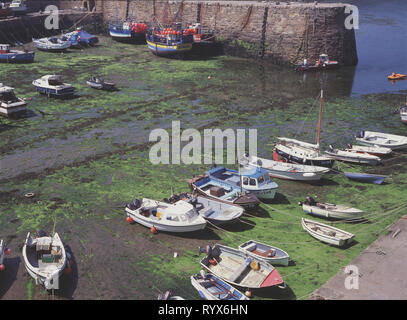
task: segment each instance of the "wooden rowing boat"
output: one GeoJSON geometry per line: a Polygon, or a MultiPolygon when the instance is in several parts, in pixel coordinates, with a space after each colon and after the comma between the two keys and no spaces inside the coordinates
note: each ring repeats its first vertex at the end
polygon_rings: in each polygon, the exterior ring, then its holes
{"type": "Polygon", "coordinates": [[[272,265],[279,265],[288,266],[290,259],[288,253],[281,249],[273,246],[269,245],[253,240],[249,240],[239,246],[238,249],[252,256],[264,260],[272,265]]]}

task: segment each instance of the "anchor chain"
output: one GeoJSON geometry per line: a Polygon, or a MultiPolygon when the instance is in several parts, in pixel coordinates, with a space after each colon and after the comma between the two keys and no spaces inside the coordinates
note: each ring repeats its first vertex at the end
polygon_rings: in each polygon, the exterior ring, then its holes
{"type": "Polygon", "coordinates": [[[268,7],[265,7],[264,16],[263,18],[262,33],[261,39],[259,56],[263,59],[265,51],[265,43],[266,31],[268,15],[268,7]]]}

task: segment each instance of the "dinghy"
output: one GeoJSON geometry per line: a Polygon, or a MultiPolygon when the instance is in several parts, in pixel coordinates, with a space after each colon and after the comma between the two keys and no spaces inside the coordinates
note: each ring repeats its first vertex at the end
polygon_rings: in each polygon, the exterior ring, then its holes
{"type": "Polygon", "coordinates": [[[49,97],[68,98],[74,95],[75,88],[71,84],[63,83],[61,75],[46,75],[38,79],[34,80],[32,83],[40,94],[44,94],[49,97]]]}
{"type": "Polygon", "coordinates": [[[188,193],[183,193],[179,195],[172,194],[169,199],[164,199],[164,202],[174,203],[180,200],[185,201],[193,205],[195,209],[198,213],[200,215],[209,222],[216,225],[221,225],[237,221],[238,218],[243,214],[244,210],[243,208],[237,205],[232,204],[228,204],[217,200],[188,193]]]}
{"type": "Polygon", "coordinates": [[[407,75],[397,73],[393,73],[387,77],[390,80],[396,80],[405,79],[407,76],[407,75]]]}
{"type": "Polygon", "coordinates": [[[35,39],[33,38],[32,40],[36,48],[42,51],[55,52],[63,52],[67,50],[71,45],[71,43],[68,39],[64,40],[54,37],[51,37],[47,38],[35,39]]]}
{"type": "Polygon", "coordinates": [[[288,266],[290,259],[289,255],[283,250],[273,246],[269,245],[254,240],[250,240],[237,247],[242,251],[246,253],[251,256],[264,260],[272,265],[279,265],[288,266]]]}
{"type": "Polygon", "coordinates": [[[160,231],[180,233],[185,232],[191,232],[204,229],[206,225],[206,220],[196,212],[191,204],[185,201],[181,200],[173,204],[167,203],[145,198],[141,200],[135,199],[127,205],[125,209],[127,216],[127,221],[132,222],[134,221],[149,228],[155,227],[156,229],[160,231]]]}
{"type": "Polygon", "coordinates": [[[161,294],[158,295],[157,300],[185,300],[185,299],[179,296],[174,296],[170,290],[167,290],[165,293],[161,294]]]}
{"type": "Polygon", "coordinates": [[[144,23],[138,23],[126,21],[124,22],[109,22],[109,33],[113,40],[124,42],[134,42],[145,41],[145,36],[147,29],[147,25],[144,23]]]}
{"type": "Polygon", "coordinates": [[[260,167],[266,169],[270,176],[282,179],[301,181],[316,181],[321,179],[324,174],[329,172],[331,170],[325,167],[303,165],[271,160],[254,156],[244,155],[239,161],[240,164],[244,166],[244,168],[256,167],[260,167]]]}
{"type": "Polygon", "coordinates": [[[357,145],[347,144],[347,148],[346,146],[345,150],[346,151],[361,153],[366,153],[380,157],[384,157],[390,155],[392,151],[390,148],[381,147],[377,146],[361,146],[357,145]]]}
{"type": "Polygon", "coordinates": [[[309,219],[302,218],[302,228],[306,231],[312,236],[322,242],[336,246],[341,247],[350,243],[354,240],[355,235],[337,228],[332,227],[309,219]]]}
{"type": "Polygon", "coordinates": [[[253,194],[242,192],[239,187],[227,186],[219,181],[215,180],[207,175],[200,175],[188,180],[188,183],[193,191],[204,196],[229,204],[233,204],[241,206],[245,209],[249,209],[254,208],[258,206],[260,202],[258,198],[253,194]]]}
{"type": "Polygon", "coordinates": [[[26,113],[27,103],[22,99],[17,97],[14,93],[14,88],[5,86],[0,82],[0,114],[1,114],[7,117],[11,117],[26,113]]]}
{"type": "Polygon", "coordinates": [[[260,199],[273,199],[276,193],[278,186],[275,182],[271,181],[267,170],[259,167],[249,169],[249,170],[242,172],[226,168],[222,166],[217,167],[211,167],[207,174],[211,179],[227,187],[239,188],[243,191],[253,194],[260,199]]]}
{"type": "Polygon", "coordinates": [[[384,175],[369,174],[363,173],[348,172],[344,172],[344,174],[347,178],[351,180],[355,180],[361,182],[378,184],[382,184],[386,178],[386,176],[384,175]]]}
{"type": "Polygon", "coordinates": [[[107,82],[102,78],[98,78],[93,76],[85,83],[91,87],[100,90],[104,90],[111,91],[115,89],[115,83],[111,82],[107,82]]]}
{"type": "Polygon", "coordinates": [[[261,289],[276,286],[281,288],[285,288],[284,282],[278,272],[273,266],[261,259],[251,256],[246,253],[236,249],[218,244],[213,247],[207,246],[199,249],[199,253],[207,253],[206,257],[202,259],[200,263],[203,268],[217,277],[227,282],[232,285],[242,288],[253,289],[261,289]]]}
{"type": "Polygon", "coordinates": [[[14,50],[10,49],[10,45],[8,44],[0,44],[0,62],[15,63],[30,63],[34,61],[35,53],[36,52],[24,50],[14,50]]]}
{"type": "Polygon", "coordinates": [[[229,284],[223,281],[214,275],[212,274],[206,274],[202,269],[200,274],[196,274],[190,277],[192,286],[197,290],[201,298],[207,300],[226,300],[224,301],[233,300],[250,300],[246,296],[229,284]]]}
{"type": "Polygon", "coordinates": [[[400,113],[401,121],[405,124],[407,124],[407,106],[405,107],[400,108],[400,113]]]}
{"type": "Polygon", "coordinates": [[[81,28],[77,28],[75,31],[62,35],[65,39],[71,42],[71,47],[91,46],[95,46],[99,41],[98,37],[95,36],[90,34],[86,31],[81,28]]]}
{"type": "Polygon", "coordinates": [[[32,237],[30,231],[27,235],[22,251],[23,259],[27,272],[34,278],[36,285],[41,284],[48,290],[55,289],[59,289],[58,284],[58,279],[65,267],[69,267],[68,259],[71,258],[67,254],[58,233],[56,233],[52,236],[47,236],[44,232],[39,232],[37,239],[32,237]]]}
{"type": "Polygon", "coordinates": [[[334,68],[338,67],[338,61],[336,61],[330,60],[327,54],[320,54],[319,59],[315,61],[315,64],[308,64],[306,60],[304,60],[304,63],[297,65],[295,70],[298,71],[314,71],[325,70],[334,68]]]}
{"type": "Polygon", "coordinates": [[[347,149],[343,150],[335,149],[331,145],[329,149],[325,151],[326,154],[333,159],[345,162],[349,162],[353,163],[362,164],[376,165],[377,164],[381,161],[380,157],[365,153],[354,152],[346,150],[347,149]]]}
{"type": "Polygon", "coordinates": [[[384,133],[368,131],[360,131],[356,136],[356,140],[361,144],[370,146],[375,145],[392,149],[393,150],[397,150],[407,148],[407,137],[405,136],[396,135],[384,133]]]}
{"type": "Polygon", "coordinates": [[[11,250],[5,247],[4,241],[1,238],[0,243],[0,272],[5,270],[4,260],[5,256],[11,254],[11,250]]]}
{"type": "Polygon", "coordinates": [[[325,218],[341,219],[352,220],[357,220],[362,218],[364,214],[364,211],[344,205],[337,205],[328,203],[324,203],[315,201],[312,197],[308,196],[305,201],[299,203],[302,207],[304,211],[312,215],[325,218]]]}

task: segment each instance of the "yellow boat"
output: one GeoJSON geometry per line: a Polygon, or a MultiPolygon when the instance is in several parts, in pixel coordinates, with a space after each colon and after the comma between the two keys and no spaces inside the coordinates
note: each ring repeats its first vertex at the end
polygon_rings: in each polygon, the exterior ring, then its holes
{"type": "Polygon", "coordinates": [[[397,74],[393,75],[389,75],[388,78],[390,80],[397,80],[406,78],[407,75],[401,74],[397,74]]]}

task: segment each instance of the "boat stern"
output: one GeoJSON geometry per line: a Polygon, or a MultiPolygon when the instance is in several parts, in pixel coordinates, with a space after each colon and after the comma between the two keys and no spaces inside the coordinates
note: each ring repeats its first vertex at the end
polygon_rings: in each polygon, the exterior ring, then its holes
{"type": "Polygon", "coordinates": [[[260,288],[265,288],[275,286],[283,286],[284,284],[282,277],[281,277],[276,269],[275,269],[269,273],[269,274],[265,279],[260,286],[260,288]]]}

